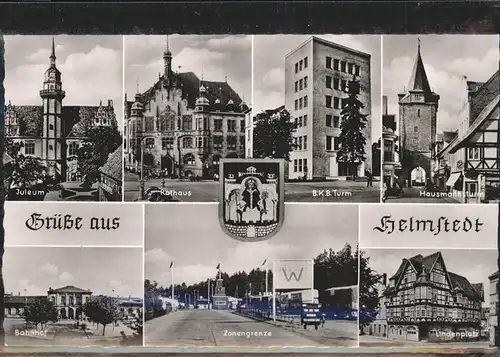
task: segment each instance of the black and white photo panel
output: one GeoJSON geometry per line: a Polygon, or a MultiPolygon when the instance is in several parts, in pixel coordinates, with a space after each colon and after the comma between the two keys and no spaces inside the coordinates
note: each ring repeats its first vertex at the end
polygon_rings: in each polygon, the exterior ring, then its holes
{"type": "Polygon", "coordinates": [[[497,261],[498,257],[498,250],[430,249],[370,249],[361,249],[362,270],[360,276],[360,303],[363,307],[360,312],[360,347],[370,347],[387,348],[395,347],[426,348],[437,347],[462,350],[467,348],[484,349],[494,344],[496,325],[496,306],[498,302],[498,295],[496,287],[499,277],[497,261]]]}
{"type": "Polygon", "coordinates": [[[143,248],[95,247],[7,247],[4,256],[4,262],[5,298],[4,296],[6,345],[10,347],[33,347],[37,346],[54,347],[103,347],[142,346],[143,306],[143,248]]]}
{"type": "Polygon", "coordinates": [[[247,151],[255,158],[270,157],[286,159],[286,200],[290,202],[380,202],[381,112],[381,35],[255,35],[254,40],[253,64],[254,68],[252,124],[247,134],[248,144],[247,151]]]}
{"type": "Polygon", "coordinates": [[[500,139],[499,122],[500,75],[499,70],[499,35],[383,35],[383,166],[382,199],[385,203],[498,203],[500,198],[500,170],[498,144],[500,139]]]}
{"type": "Polygon", "coordinates": [[[226,158],[236,159],[245,157],[247,143],[245,137],[246,126],[251,125],[250,118],[252,94],[252,35],[181,35],[174,34],[162,36],[124,36],[125,56],[125,152],[124,201],[197,202],[218,202],[219,161],[226,158]]]}
{"type": "Polygon", "coordinates": [[[358,251],[358,208],[354,205],[287,205],[287,216],[281,229],[269,239],[257,241],[243,241],[226,234],[216,218],[218,206],[209,204],[187,205],[156,205],[146,206],[145,265],[145,345],[193,348],[215,347],[242,348],[264,348],[281,346],[290,348],[309,347],[333,348],[338,347],[356,347],[358,343],[358,251]]]}
{"type": "Polygon", "coordinates": [[[7,173],[4,183],[7,189],[7,201],[122,201],[123,161],[123,41],[121,36],[82,36],[70,35],[42,36],[17,36],[5,36],[5,148],[4,163],[7,173]]]}

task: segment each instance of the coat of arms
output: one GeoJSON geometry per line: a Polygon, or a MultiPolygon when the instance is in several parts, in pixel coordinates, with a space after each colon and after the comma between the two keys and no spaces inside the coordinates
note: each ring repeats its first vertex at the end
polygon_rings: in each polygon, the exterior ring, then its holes
{"type": "Polygon", "coordinates": [[[244,241],[260,241],[268,239],[277,232],[283,223],[284,215],[284,160],[272,159],[224,159],[220,161],[219,220],[224,231],[233,238],[244,241]]]}

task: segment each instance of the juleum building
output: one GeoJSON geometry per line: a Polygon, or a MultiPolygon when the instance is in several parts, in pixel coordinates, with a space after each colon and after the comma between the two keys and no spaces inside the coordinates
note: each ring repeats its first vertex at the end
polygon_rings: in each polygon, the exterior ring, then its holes
{"type": "Polygon", "coordinates": [[[170,176],[183,177],[195,176],[204,177],[211,177],[218,172],[219,159],[224,158],[232,158],[245,157],[245,136],[246,120],[251,110],[226,81],[218,82],[200,79],[192,72],[181,73],[173,70],[172,63],[173,56],[167,45],[163,55],[164,65],[163,72],[159,74],[158,79],[146,92],[136,94],[135,101],[129,101],[125,97],[125,164],[128,170],[137,171],[141,169],[141,155],[145,167],[150,171],[170,176]]]}
{"type": "MultiPolygon", "coordinates": [[[[54,305],[58,312],[59,319],[66,320],[82,320],[86,318],[83,309],[84,305],[92,299],[96,297],[91,291],[69,285],[64,287],[56,289],[49,288],[46,296],[22,296],[19,292],[18,295],[8,294],[4,295],[5,313],[5,317],[21,317],[26,307],[33,302],[36,298],[43,297],[49,299],[54,305]]],[[[138,316],[142,308],[142,302],[137,299],[133,299],[132,297],[124,298],[115,297],[123,317],[129,317],[138,316]]]]}
{"type": "Polygon", "coordinates": [[[337,152],[339,148],[339,142],[341,118],[340,114],[347,96],[345,92],[349,81],[355,77],[360,83],[360,94],[358,98],[364,105],[362,113],[367,115],[368,122],[363,132],[366,139],[365,151],[366,161],[360,162],[357,168],[357,177],[365,177],[365,171],[372,171],[371,144],[371,82],[370,71],[371,55],[318,38],[312,37],[287,54],[285,60],[285,108],[299,125],[294,135],[298,147],[291,153],[291,160],[288,177],[292,179],[307,177],[307,179],[351,176],[352,167],[349,163],[337,162],[337,152]]]}
{"type": "Polygon", "coordinates": [[[39,157],[46,167],[47,174],[54,177],[59,181],[77,181],[84,179],[78,174],[77,151],[85,139],[85,131],[81,128],[90,123],[82,123],[88,116],[91,120],[90,127],[103,126],[117,126],[112,100],[108,100],[107,104],[103,105],[102,101],[98,106],[63,106],[63,100],[66,94],[63,89],[62,74],[56,66],[55,44],[53,38],[49,68],[45,71],[44,80],[40,91],[41,105],[14,105],[9,101],[5,109],[5,130],[6,136],[12,138],[14,142],[20,142],[24,144],[21,153],[27,156],[39,157]]]}
{"type": "Polygon", "coordinates": [[[481,319],[481,305],[484,300],[484,289],[482,283],[471,284],[466,277],[448,271],[440,251],[427,256],[417,255],[410,258],[404,258],[396,273],[390,278],[381,298],[379,315],[368,328],[370,334],[396,339],[417,341],[426,340],[433,342],[452,340],[471,340],[478,339],[480,335],[481,319]]]}

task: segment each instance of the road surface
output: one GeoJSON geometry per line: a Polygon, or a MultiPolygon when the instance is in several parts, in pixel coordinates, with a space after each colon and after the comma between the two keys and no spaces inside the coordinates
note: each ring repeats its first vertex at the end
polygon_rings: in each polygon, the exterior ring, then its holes
{"type": "Polygon", "coordinates": [[[327,347],[322,344],[292,331],[263,322],[259,322],[233,313],[228,311],[191,309],[193,310],[180,310],[150,321],[145,324],[145,346],[210,347],[264,347],[279,346],[298,347],[303,346],[312,347],[327,347]]]}
{"type": "MultiPolygon", "coordinates": [[[[373,202],[375,203],[380,202],[380,182],[374,182],[372,187],[367,187],[366,181],[349,181],[337,180],[339,181],[319,182],[291,182],[285,184],[285,201],[290,202],[373,202]]],[[[219,182],[213,181],[190,182],[169,179],[165,180],[166,188],[174,196],[182,202],[219,202],[218,194],[219,182]]],[[[126,173],[124,185],[124,200],[129,202],[138,200],[140,186],[136,175],[126,173]]],[[[150,179],[145,182],[145,191],[150,186],[162,187],[162,179],[150,179]]]]}

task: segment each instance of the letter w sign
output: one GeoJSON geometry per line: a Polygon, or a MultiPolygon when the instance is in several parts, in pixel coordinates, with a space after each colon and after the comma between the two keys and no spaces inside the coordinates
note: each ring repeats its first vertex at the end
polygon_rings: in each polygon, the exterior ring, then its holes
{"type": "Polygon", "coordinates": [[[309,259],[297,259],[295,260],[275,260],[274,267],[273,281],[275,289],[313,289],[314,265],[313,260],[309,259]]]}

